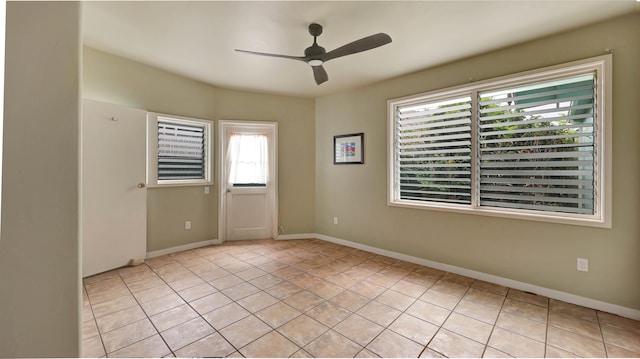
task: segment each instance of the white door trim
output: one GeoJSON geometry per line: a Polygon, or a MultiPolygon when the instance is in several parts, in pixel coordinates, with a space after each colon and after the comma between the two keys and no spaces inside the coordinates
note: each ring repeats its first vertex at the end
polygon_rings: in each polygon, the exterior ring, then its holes
{"type": "Polygon", "coordinates": [[[273,164],[275,171],[269,175],[274,184],[274,200],[271,209],[273,214],[272,219],[272,238],[276,239],[278,234],[278,225],[279,221],[278,210],[278,126],[277,122],[250,121],[230,120],[220,120],[218,126],[218,139],[217,143],[218,149],[217,153],[218,175],[218,195],[219,199],[218,216],[218,240],[222,242],[227,241],[227,215],[226,210],[227,206],[226,199],[227,183],[226,185],[227,173],[227,166],[225,165],[227,153],[226,142],[225,138],[226,134],[226,128],[231,127],[243,127],[248,130],[260,128],[269,128],[273,133],[274,149],[273,164]]]}

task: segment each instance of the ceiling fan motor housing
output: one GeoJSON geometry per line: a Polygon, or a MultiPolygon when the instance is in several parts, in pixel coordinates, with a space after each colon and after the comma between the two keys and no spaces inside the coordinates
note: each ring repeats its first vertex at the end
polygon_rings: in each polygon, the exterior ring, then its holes
{"type": "Polygon", "coordinates": [[[315,43],[311,46],[305,49],[304,53],[306,57],[310,57],[322,55],[326,53],[326,50],[322,47],[318,45],[314,42],[315,43]]]}

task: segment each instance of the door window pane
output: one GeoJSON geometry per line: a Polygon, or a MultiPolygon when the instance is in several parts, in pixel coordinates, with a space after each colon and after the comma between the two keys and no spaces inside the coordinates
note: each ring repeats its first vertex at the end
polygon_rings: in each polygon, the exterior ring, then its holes
{"type": "Polygon", "coordinates": [[[229,140],[228,161],[230,166],[228,182],[234,186],[265,186],[268,182],[268,155],[267,136],[264,134],[248,134],[232,133],[229,140]]]}

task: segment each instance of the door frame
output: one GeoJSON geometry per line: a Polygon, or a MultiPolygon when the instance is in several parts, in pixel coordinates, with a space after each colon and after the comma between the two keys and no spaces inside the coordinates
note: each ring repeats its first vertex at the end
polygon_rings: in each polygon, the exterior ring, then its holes
{"type": "Polygon", "coordinates": [[[269,210],[272,210],[272,238],[277,239],[279,219],[278,206],[278,122],[256,121],[230,120],[218,120],[218,142],[217,140],[218,154],[218,194],[219,198],[218,217],[218,239],[221,243],[227,240],[227,198],[226,194],[227,188],[226,179],[228,175],[226,163],[227,152],[226,143],[226,129],[230,127],[242,128],[250,131],[254,130],[267,129],[273,133],[273,160],[273,164],[274,172],[269,174],[269,178],[273,185],[273,190],[274,198],[269,210]]]}

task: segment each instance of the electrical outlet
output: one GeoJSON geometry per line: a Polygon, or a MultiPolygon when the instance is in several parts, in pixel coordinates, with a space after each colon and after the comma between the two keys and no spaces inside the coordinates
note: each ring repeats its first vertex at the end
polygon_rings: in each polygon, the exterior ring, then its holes
{"type": "Polygon", "coordinates": [[[210,190],[208,186],[205,186],[204,189],[204,194],[209,194],[210,192],[210,190]]]}
{"type": "Polygon", "coordinates": [[[191,221],[185,221],[185,225],[184,226],[185,230],[190,230],[191,228],[191,221]]]}
{"type": "Polygon", "coordinates": [[[337,225],[338,223],[338,217],[334,217],[333,220],[334,225],[337,225]]]}
{"type": "Polygon", "coordinates": [[[588,272],[588,259],[582,258],[577,258],[577,270],[579,271],[588,272]]]}

